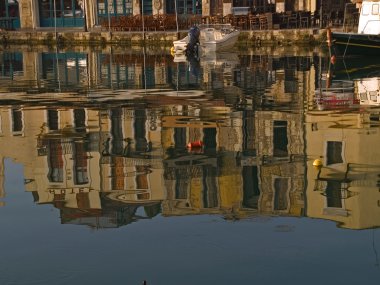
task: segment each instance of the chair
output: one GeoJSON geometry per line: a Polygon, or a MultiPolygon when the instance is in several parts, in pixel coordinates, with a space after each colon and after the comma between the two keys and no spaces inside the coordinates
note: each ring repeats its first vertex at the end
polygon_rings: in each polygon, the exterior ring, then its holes
{"type": "Polygon", "coordinates": [[[288,20],[287,24],[287,28],[297,28],[298,26],[298,18],[297,13],[293,13],[288,17],[287,21],[288,20]]]}
{"type": "Polygon", "coordinates": [[[210,24],[210,16],[202,16],[202,24],[210,24]]]}
{"type": "Polygon", "coordinates": [[[120,22],[118,17],[111,17],[110,22],[110,26],[111,30],[116,31],[120,31],[121,29],[121,27],[120,22]]]}
{"type": "Polygon", "coordinates": [[[176,20],[176,16],[174,15],[165,15],[164,14],[163,19],[164,30],[175,30],[177,25],[176,20]]]}
{"type": "Polygon", "coordinates": [[[309,12],[300,12],[299,15],[299,27],[302,28],[308,28],[309,26],[311,15],[311,13],[309,12]]]}
{"type": "Polygon", "coordinates": [[[261,15],[259,16],[260,30],[267,30],[268,28],[268,20],[266,15],[261,15]]]}
{"type": "Polygon", "coordinates": [[[165,28],[163,24],[162,15],[160,14],[155,14],[154,17],[155,28],[156,32],[158,30],[164,30],[165,28]]]}
{"type": "Polygon", "coordinates": [[[248,29],[247,28],[247,16],[243,15],[239,16],[238,15],[237,22],[237,26],[242,30],[248,29]]]}
{"type": "Polygon", "coordinates": [[[317,12],[311,13],[310,19],[310,23],[312,27],[316,27],[320,25],[320,16],[318,12],[319,11],[315,11],[317,12]]]}
{"type": "Polygon", "coordinates": [[[229,15],[224,16],[223,21],[224,24],[229,24],[233,25],[233,15],[231,14],[227,14],[229,15]]]}
{"type": "Polygon", "coordinates": [[[218,15],[214,15],[216,16],[211,16],[210,20],[212,24],[222,24],[223,22],[223,17],[218,15]]]}
{"type": "Polygon", "coordinates": [[[136,31],[140,31],[142,27],[142,20],[141,15],[137,15],[133,16],[131,29],[136,31]]]}
{"type": "Polygon", "coordinates": [[[101,30],[103,31],[104,30],[108,30],[108,19],[106,18],[101,18],[100,21],[101,30]]]}
{"type": "Polygon", "coordinates": [[[260,21],[258,16],[250,15],[249,18],[249,22],[250,30],[260,29],[260,21]]]}
{"type": "Polygon", "coordinates": [[[144,21],[145,29],[149,31],[156,31],[157,29],[156,21],[155,16],[151,15],[148,15],[144,16],[144,21]]]}
{"type": "Polygon", "coordinates": [[[189,26],[191,26],[198,25],[202,23],[201,15],[194,15],[189,18],[190,23],[189,26]]]}
{"type": "Polygon", "coordinates": [[[181,14],[177,16],[179,29],[186,29],[188,28],[187,19],[187,15],[181,14]]]}
{"type": "Polygon", "coordinates": [[[120,25],[121,31],[128,31],[126,30],[130,31],[131,25],[129,21],[129,17],[127,16],[120,16],[120,25]]]}

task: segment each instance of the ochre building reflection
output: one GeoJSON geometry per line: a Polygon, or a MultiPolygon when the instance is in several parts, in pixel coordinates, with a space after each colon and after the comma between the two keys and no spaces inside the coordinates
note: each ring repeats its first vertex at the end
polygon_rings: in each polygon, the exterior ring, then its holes
{"type": "Polygon", "coordinates": [[[225,218],[237,219],[256,214],[285,215],[302,216],[304,207],[303,197],[305,168],[303,157],[303,141],[299,139],[301,122],[298,115],[285,115],[280,113],[266,112],[241,112],[230,110],[226,107],[215,107],[199,111],[199,117],[195,117],[196,110],[186,110],[186,115],[178,116],[166,116],[162,118],[163,147],[169,151],[164,161],[165,169],[165,177],[168,195],[163,204],[163,215],[180,215],[210,213],[224,214],[225,218]],[[204,146],[201,152],[186,149],[186,142],[203,140],[204,146]],[[227,118],[222,118],[224,114],[229,114],[227,118]]]}
{"type": "MultiPolygon", "coordinates": [[[[200,74],[192,74],[183,63],[165,62],[169,57],[143,57],[104,55],[93,53],[83,55],[44,55],[29,53],[36,61],[22,61],[24,68],[17,74],[35,84],[34,88],[18,86],[18,93],[5,86],[4,98],[11,99],[0,108],[1,124],[0,156],[2,163],[7,156],[24,165],[26,190],[32,193],[36,203],[53,205],[59,209],[62,223],[83,224],[96,228],[118,227],[140,219],[153,217],[159,213],[165,216],[201,214],[218,214],[227,219],[240,219],[257,215],[311,217],[334,220],[344,227],[357,229],[378,226],[377,214],[379,201],[377,183],[377,152],[367,146],[376,144],[378,132],[376,111],[354,110],[344,114],[331,110],[309,109],[303,105],[305,101],[313,101],[317,63],[310,58],[277,58],[254,56],[241,57],[230,62],[200,65],[200,74]],[[202,149],[188,149],[187,143],[203,141],[202,149]],[[320,159],[324,166],[316,170],[312,165],[314,159],[320,159]],[[77,92],[89,87],[89,92],[77,92]],[[18,95],[24,100],[16,101],[18,95]]],[[[4,180],[4,164],[0,164],[0,180],[4,180]]],[[[0,195],[5,196],[3,182],[0,195]]]]}
{"type": "Polygon", "coordinates": [[[353,81],[342,80],[337,78],[330,85],[322,86],[315,93],[318,109],[308,110],[306,117],[306,133],[308,161],[307,213],[309,217],[326,219],[336,221],[340,227],[354,229],[366,229],[380,226],[380,180],[380,153],[376,146],[380,137],[378,108],[374,108],[378,97],[374,93],[374,86],[378,86],[378,78],[360,78],[353,81]]]}
{"type": "Polygon", "coordinates": [[[300,128],[296,125],[297,117],[283,116],[279,113],[257,114],[235,111],[226,106],[200,108],[167,106],[162,108],[161,113],[144,108],[130,108],[114,107],[102,110],[85,108],[1,108],[1,117],[3,136],[1,141],[2,157],[9,157],[24,165],[26,190],[32,193],[36,204],[52,204],[60,210],[63,223],[87,224],[93,227],[113,227],[128,223],[139,218],[151,217],[161,212],[167,216],[199,213],[222,214],[225,218],[238,219],[259,213],[282,215],[303,215],[303,182],[304,169],[302,160],[297,159],[303,146],[291,147],[289,142],[279,147],[277,141],[286,138],[293,140],[292,133],[300,128]],[[189,150],[187,143],[200,139],[204,144],[200,150],[189,150]],[[271,124],[259,132],[260,126],[269,123],[275,117],[279,123],[271,124]],[[137,210],[144,206],[144,216],[137,210]]]}

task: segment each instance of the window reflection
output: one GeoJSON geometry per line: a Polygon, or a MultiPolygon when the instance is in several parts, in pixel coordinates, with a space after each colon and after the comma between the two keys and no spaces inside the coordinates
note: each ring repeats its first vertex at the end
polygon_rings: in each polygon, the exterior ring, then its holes
{"type": "Polygon", "coordinates": [[[203,169],[203,207],[206,208],[214,208],[218,207],[219,204],[218,199],[218,189],[217,185],[216,178],[217,177],[215,168],[208,166],[204,166],[203,169]]]}
{"type": "Polygon", "coordinates": [[[85,131],[86,125],[86,114],[84,109],[75,109],[74,112],[74,124],[76,131],[85,131]]]}
{"type": "Polygon", "coordinates": [[[63,165],[64,167],[63,158],[63,151],[62,146],[60,140],[49,140],[48,145],[48,163],[49,169],[48,178],[50,182],[57,182],[62,183],[63,181],[63,165]]]}
{"type": "Polygon", "coordinates": [[[339,163],[343,163],[342,150],[343,146],[342,142],[338,141],[328,141],[327,144],[327,165],[335,164],[339,163]]]}
{"type": "Polygon", "coordinates": [[[23,58],[22,53],[3,53],[0,57],[0,76],[3,77],[14,79],[15,76],[24,74],[23,73],[23,58]]]}
{"type": "Polygon", "coordinates": [[[288,156],[288,146],[287,125],[287,121],[274,121],[273,140],[273,148],[274,146],[273,155],[276,157],[281,157],[288,156]]]}
{"type": "Polygon", "coordinates": [[[42,53],[42,78],[55,81],[58,86],[65,87],[80,84],[87,81],[87,62],[86,55],[77,53],[42,53]]]}
{"type": "Polygon", "coordinates": [[[19,5],[18,1],[14,0],[1,0],[0,3],[0,28],[7,30],[12,30],[20,27],[19,12],[19,5]]]}
{"type": "Polygon", "coordinates": [[[337,181],[327,181],[326,193],[327,207],[342,208],[342,203],[341,186],[341,182],[337,181]]]}
{"type": "Polygon", "coordinates": [[[14,133],[18,133],[23,131],[23,119],[22,110],[20,109],[12,109],[12,132],[14,133]]]}
{"type": "Polygon", "coordinates": [[[74,162],[74,183],[77,185],[87,184],[89,181],[88,177],[87,160],[87,154],[84,147],[84,143],[82,142],[75,142],[74,147],[74,158],[73,156],[74,162]]]}
{"type": "Polygon", "coordinates": [[[58,130],[59,126],[58,119],[58,111],[56,110],[49,110],[47,111],[48,115],[47,122],[49,130],[58,130]]]}
{"type": "Polygon", "coordinates": [[[289,201],[288,200],[288,192],[289,182],[288,184],[289,179],[287,178],[275,178],[274,183],[274,192],[275,190],[274,197],[274,210],[287,210],[289,201]]]}

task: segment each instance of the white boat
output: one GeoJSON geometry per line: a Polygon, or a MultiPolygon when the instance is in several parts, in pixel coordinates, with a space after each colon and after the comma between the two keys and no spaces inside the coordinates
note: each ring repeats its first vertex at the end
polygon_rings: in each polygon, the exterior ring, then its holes
{"type": "Polygon", "coordinates": [[[238,39],[240,31],[235,28],[229,24],[216,24],[212,25],[204,25],[200,26],[201,31],[200,38],[200,45],[210,51],[216,51],[229,50],[234,46],[238,39]]]}
{"type": "Polygon", "coordinates": [[[187,36],[182,39],[178,40],[177,40],[173,42],[174,48],[174,52],[176,53],[181,52],[185,52],[186,50],[187,45],[189,40],[189,37],[187,36]]]}
{"type": "MultiPolygon", "coordinates": [[[[236,29],[230,24],[206,24],[204,25],[199,25],[200,32],[200,36],[199,41],[201,47],[206,49],[210,51],[217,51],[228,50],[234,46],[238,39],[240,31],[236,29]]],[[[182,39],[173,42],[174,48],[174,53],[186,51],[187,45],[189,41],[189,36],[187,36],[182,39]]]]}
{"type": "Polygon", "coordinates": [[[344,56],[353,54],[366,55],[379,55],[380,47],[380,10],[379,8],[380,0],[364,0],[361,4],[359,11],[360,13],[357,32],[350,33],[344,32],[334,32],[328,31],[328,42],[333,44],[334,48],[333,53],[344,56]]]}

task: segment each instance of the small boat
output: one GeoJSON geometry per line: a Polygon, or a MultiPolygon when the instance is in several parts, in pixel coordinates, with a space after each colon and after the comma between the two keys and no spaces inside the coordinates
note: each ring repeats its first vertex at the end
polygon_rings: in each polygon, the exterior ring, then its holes
{"type": "Polygon", "coordinates": [[[189,41],[189,37],[187,36],[182,39],[178,40],[177,40],[173,42],[174,48],[174,53],[183,52],[185,52],[187,47],[187,45],[189,41]]]}
{"type": "Polygon", "coordinates": [[[364,0],[361,5],[358,29],[356,33],[336,32],[332,32],[328,30],[328,42],[332,44],[332,53],[343,56],[355,54],[368,55],[380,55],[380,8],[379,10],[380,0],[364,0]]]}
{"type": "MultiPolygon", "coordinates": [[[[234,46],[239,37],[240,31],[236,29],[230,24],[206,24],[204,25],[199,25],[198,27],[200,31],[199,39],[199,43],[200,47],[209,51],[219,51],[228,50],[234,46]]],[[[192,36],[189,31],[189,35],[179,40],[173,41],[174,49],[174,53],[181,52],[186,52],[187,48],[192,36]]],[[[189,30],[192,31],[192,29],[189,30]]]]}
{"type": "Polygon", "coordinates": [[[200,39],[200,46],[210,51],[225,51],[230,49],[234,46],[238,39],[240,32],[239,30],[235,29],[232,25],[228,24],[215,24],[211,25],[200,25],[201,30],[200,39]]]}

